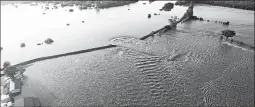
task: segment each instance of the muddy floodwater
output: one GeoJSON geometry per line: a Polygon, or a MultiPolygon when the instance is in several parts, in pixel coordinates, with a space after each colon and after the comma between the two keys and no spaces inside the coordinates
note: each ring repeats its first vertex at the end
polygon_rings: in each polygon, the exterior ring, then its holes
{"type": "Polygon", "coordinates": [[[1,7],[1,41],[1,45],[4,48],[1,53],[1,58],[16,63],[43,56],[51,55],[110,44],[117,45],[117,47],[108,49],[95,51],[87,53],[37,62],[32,66],[28,67],[25,73],[25,81],[23,86],[21,95],[15,98],[18,103],[22,97],[34,96],[39,98],[43,106],[250,106],[254,105],[254,52],[241,47],[235,47],[220,39],[220,30],[230,29],[235,30],[238,35],[232,39],[249,44],[254,45],[254,12],[245,10],[205,5],[194,5],[194,15],[202,17],[210,22],[204,21],[190,21],[177,25],[177,28],[162,34],[157,34],[144,40],[138,38],[160,28],[168,23],[167,19],[176,16],[181,17],[188,7],[176,6],[169,12],[158,11],[167,2],[163,1],[157,1],[150,4],[146,1],[140,1],[136,3],[125,6],[107,9],[103,9],[99,11],[91,10],[79,10],[74,7],[69,7],[75,10],[71,13],[64,10],[67,8],[61,8],[54,10],[48,10],[44,16],[40,6],[35,6],[21,5],[17,8],[11,6],[1,7]],[[50,45],[37,46],[36,43],[49,37],[54,38],[54,43],[50,45]],[[225,26],[214,21],[229,21],[231,25],[225,26]],[[161,13],[155,17],[153,14],[150,19],[146,18],[148,13],[161,13]],[[20,42],[27,42],[26,48],[19,48],[20,42]],[[66,26],[67,22],[71,26],[66,26]],[[148,3],[143,6],[144,2],[148,3]]]}

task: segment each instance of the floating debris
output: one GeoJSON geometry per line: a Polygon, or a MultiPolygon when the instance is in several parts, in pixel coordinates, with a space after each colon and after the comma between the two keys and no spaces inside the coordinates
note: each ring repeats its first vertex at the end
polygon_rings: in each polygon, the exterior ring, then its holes
{"type": "Polygon", "coordinates": [[[69,9],[69,12],[73,12],[74,10],[73,9],[69,9]]]}
{"type": "Polygon", "coordinates": [[[143,3],[143,5],[146,5],[146,3],[143,3]]]}
{"type": "Polygon", "coordinates": [[[223,22],[223,25],[229,25],[229,21],[225,22],[223,22]]]}
{"type": "Polygon", "coordinates": [[[51,38],[47,38],[44,42],[47,44],[52,44],[54,42],[51,38]]]}
{"type": "Polygon", "coordinates": [[[201,16],[199,19],[199,20],[203,21],[204,20],[201,16]]]}
{"type": "Polygon", "coordinates": [[[84,23],[84,21],[81,22],[84,23]]]}
{"type": "Polygon", "coordinates": [[[68,26],[71,24],[66,24],[68,26]]]}
{"type": "Polygon", "coordinates": [[[37,45],[42,45],[44,43],[37,43],[37,45]]]}
{"type": "Polygon", "coordinates": [[[148,18],[151,18],[151,14],[148,14],[148,18]]]}
{"type": "Polygon", "coordinates": [[[206,21],[209,22],[209,20],[206,21]]]}
{"type": "Polygon", "coordinates": [[[42,13],[45,14],[47,13],[42,13]]]}
{"type": "Polygon", "coordinates": [[[25,47],[25,43],[21,43],[20,47],[22,48],[25,47]]]}
{"type": "Polygon", "coordinates": [[[128,10],[130,10],[129,8],[128,10]]]}

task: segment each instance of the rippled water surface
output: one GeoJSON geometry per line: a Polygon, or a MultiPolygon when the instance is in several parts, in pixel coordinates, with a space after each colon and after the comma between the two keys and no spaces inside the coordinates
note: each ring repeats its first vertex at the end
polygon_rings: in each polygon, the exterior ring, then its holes
{"type": "Polygon", "coordinates": [[[22,95],[27,96],[31,95],[39,97],[44,105],[54,105],[69,106],[78,105],[95,106],[106,105],[110,106],[117,105],[121,106],[130,105],[152,105],[163,106],[167,105],[184,106],[195,106],[199,105],[203,106],[214,105],[226,106],[241,105],[253,105],[254,67],[253,52],[247,51],[224,44],[219,38],[212,33],[199,33],[196,35],[190,35],[190,33],[174,32],[170,31],[160,36],[156,36],[143,41],[134,38],[124,37],[117,37],[110,42],[119,46],[117,48],[107,49],[79,55],[65,57],[57,59],[39,62],[28,68],[25,74],[27,77],[23,90],[22,95]]]}
{"type": "MultiPolygon", "coordinates": [[[[41,53],[35,55],[49,55],[68,51],[72,51],[91,47],[112,44],[117,45],[117,47],[98,51],[37,62],[32,66],[28,67],[24,75],[26,76],[21,95],[15,98],[19,101],[21,97],[32,96],[39,98],[43,106],[134,106],[148,105],[153,106],[223,106],[250,106],[254,105],[254,52],[228,45],[224,40],[220,40],[220,31],[224,29],[233,29],[237,32],[237,36],[232,39],[243,41],[248,44],[253,44],[254,36],[253,24],[254,20],[253,12],[226,8],[220,8],[213,6],[208,7],[203,5],[195,6],[194,10],[194,14],[210,21],[189,21],[178,25],[176,29],[162,34],[157,34],[145,40],[139,40],[138,38],[165,25],[168,19],[173,15],[181,16],[187,7],[176,6],[171,12],[160,12],[162,15],[147,19],[147,12],[156,12],[165,2],[156,2],[149,5],[144,5],[140,2],[126,6],[102,10],[98,13],[91,10],[85,11],[76,10],[72,13],[65,12],[64,9],[50,11],[43,16],[39,12],[37,17],[47,17],[50,20],[54,12],[67,16],[61,19],[53,19],[60,24],[53,25],[50,27],[58,26],[56,29],[49,32],[44,32],[44,28],[49,27],[49,22],[42,18],[40,23],[46,25],[38,27],[43,31],[42,36],[32,36],[32,31],[28,41],[29,45],[25,48],[19,49],[19,43],[4,42],[3,44],[12,46],[19,50],[19,54],[34,51],[41,53]],[[45,35],[52,35],[56,41],[51,45],[35,46],[32,48],[35,39],[39,41],[45,37],[45,35]],[[214,23],[215,20],[230,21],[230,26],[224,26],[220,24],[214,23]],[[67,19],[70,26],[65,26],[67,19]],[[238,15],[244,15],[243,19],[238,15]],[[80,23],[83,19],[85,23],[80,23]],[[126,10],[130,7],[130,11],[126,10]],[[108,23],[104,25],[100,24],[108,23]]],[[[8,49],[4,50],[6,59],[12,59],[7,54],[8,49]]],[[[24,59],[16,60],[18,62],[32,57],[25,57],[24,59]]],[[[7,40],[13,40],[11,37],[3,37],[7,40]]],[[[16,53],[18,51],[8,51],[16,53]]],[[[9,35],[14,32],[9,32],[9,35]]]]}

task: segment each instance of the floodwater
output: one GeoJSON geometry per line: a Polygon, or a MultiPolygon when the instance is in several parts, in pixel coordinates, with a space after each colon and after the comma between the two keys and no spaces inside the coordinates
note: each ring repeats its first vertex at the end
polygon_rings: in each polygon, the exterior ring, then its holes
{"type": "MultiPolygon", "coordinates": [[[[110,44],[118,45],[118,47],[81,54],[37,62],[32,66],[28,67],[24,75],[26,76],[21,95],[15,98],[18,103],[22,97],[34,96],[39,98],[43,106],[136,106],[206,106],[254,106],[254,52],[229,45],[223,40],[219,40],[220,31],[226,29],[232,29],[236,31],[238,35],[232,39],[243,41],[248,44],[254,44],[254,18],[254,12],[222,7],[202,5],[196,5],[194,9],[194,15],[200,16],[209,21],[189,21],[178,25],[176,29],[162,34],[158,34],[145,40],[136,39],[167,24],[167,19],[174,15],[180,16],[185,12],[186,7],[177,6],[170,12],[160,12],[157,10],[164,4],[164,1],[159,1],[146,5],[142,5],[143,1],[127,6],[102,10],[95,12],[91,10],[85,11],[74,10],[73,14],[60,10],[53,10],[45,14],[46,19],[42,18],[40,24],[45,24],[43,28],[52,27],[56,27],[56,29],[45,33],[45,29],[39,27],[42,33],[42,36],[32,36],[32,31],[29,39],[27,47],[19,49],[19,43],[12,42],[4,42],[20,50],[18,55],[24,55],[20,52],[30,52],[38,54],[42,52],[48,55],[64,52],[75,51],[75,50],[110,44]],[[43,40],[46,36],[44,35],[50,35],[56,41],[51,45],[36,46],[35,40],[43,40]],[[51,22],[45,21],[60,15],[54,15],[54,11],[59,14],[65,14],[66,17],[59,19],[55,19],[59,24],[48,26],[51,22]],[[224,26],[213,21],[230,21],[230,26],[224,26]],[[150,13],[159,12],[160,15],[147,19],[147,14],[150,13]],[[86,23],[80,23],[83,19],[86,23]],[[64,25],[68,22],[70,26],[64,25]],[[76,15],[81,15],[81,17],[76,17],[76,15]],[[59,26],[62,26],[61,31],[59,26]]],[[[29,56],[37,57],[30,53],[26,58],[29,56]]],[[[8,51],[4,47],[3,53],[8,51]]],[[[35,26],[30,28],[37,29],[35,26]]],[[[25,39],[20,37],[20,40],[25,39]]],[[[9,40],[14,39],[10,37],[9,40]]]]}
{"type": "MultiPolygon", "coordinates": [[[[136,3],[124,6],[98,10],[93,9],[81,10],[77,7],[60,7],[51,9],[52,5],[51,4],[49,10],[42,9],[46,4],[39,4],[38,6],[34,6],[27,4],[15,4],[18,6],[10,5],[1,5],[1,46],[3,49],[1,52],[1,62],[8,60],[14,64],[40,57],[48,56],[96,47],[101,46],[108,45],[108,40],[114,37],[121,36],[141,37],[164,26],[164,25],[168,24],[168,19],[172,16],[176,16],[181,17],[188,7],[176,6],[170,12],[158,11],[167,1],[157,1],[150,4],[146,1],[141,1],[136,3]],[[52,38],[55,42],[51,45],[37,45],[37,43],[42,43],[46,38],[52,38]],[[159,13],[161,14],[156,16],[152,15],[152,18],[148,19],[146,15],[150,14],[159,13]],[[20,44],[24,42],[26,44],[26,48],[21,48],[20,44]],[[73,12],[67,11],[74,8],[73,12]],[[148,3],[143,6],[143,2],[148,3]],[[65,24],[71,24],[68,26],[65,24]]],[[[208,6],[200,5],[194,7],[194,15],[200,16],[207,20],[226,21],[230,21],[231,26],[223,26],[220,24],[211,24],[210,26],[200,27],[201,24],[209,24],[206,22],[189,22],[179,25],[178,29],[184,30],[222,29],[232,29],[236,31],[238,36],[234,38],[250,43],[253,43],[254,37],[254,28],[253,30],[254,22],[254,12],[250,11],[228,8],[213,6],[208,6]]],[[[210,23],[215,23],[211,21],[210,23]]]]}

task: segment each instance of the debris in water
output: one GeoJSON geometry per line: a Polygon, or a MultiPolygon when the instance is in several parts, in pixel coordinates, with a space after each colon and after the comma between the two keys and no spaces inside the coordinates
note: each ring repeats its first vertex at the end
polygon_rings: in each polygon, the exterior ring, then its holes
{"type": "Polygon", "coordinates": [[[229,25],[229,21],[225,22],[223,22],[223,25],[229,25]]]}
{"type": "Polygon", "coordinates": [[[54,42],[51,38],[47,38],[44,42],[47,44],[52,44],[54,42]]]}
{"type": "Polygon", "coordinates": [[[73,12],[74,10],[73,9],[69,9],[69,12],[73,12]]]}
{"type": "Polygon", "coordinates": [[[129,8],[128,10],[130,10],[129,8]]]}
{"type": "Polygon", "coordinates": [[[71,24],[66,24],[68,26],[71,24]]]}
{"type": "Polygon", "coordinates": [[[84,23],[84,21],[81,22],[84,23]]]}
{"type": "Polygon", "coordinates": [[[151,18],[151,14],[148,14],[148,18],[151,18]]]}
{"type": "Polygon", "coordinates": [[[146,3],[143,3],[143,5],[146,5],[146,3]]]}
{"type": "Polygon", "coordinates": [[[37,45],[42,45],[44,43],[37,43],[37,45]]]}
{"type": "Polygon", "coordinates": [[[22,48],[25,47],[25,43],[21,43],[20,47],[22,48]]]}

